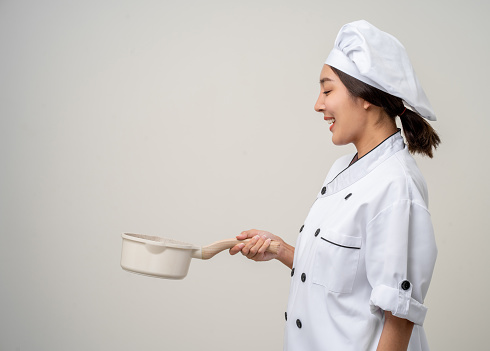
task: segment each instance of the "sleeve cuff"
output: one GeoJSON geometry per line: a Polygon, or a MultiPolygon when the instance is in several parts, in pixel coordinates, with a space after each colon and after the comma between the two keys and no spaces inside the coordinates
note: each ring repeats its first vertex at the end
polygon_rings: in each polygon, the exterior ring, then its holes
{"type": "Polygon", "coordinates": [[[377,314],[379,310],[390,311],[394,316],[409,320],[418,325],[423,325],[427,311],[427,307],[411,297],[412,287],[410,283],[406,280],[398,283],[398,288],[394,288],[383,285],[376,286],[371,293],[370,304],[370,309],[373,314],[377,314]]]}

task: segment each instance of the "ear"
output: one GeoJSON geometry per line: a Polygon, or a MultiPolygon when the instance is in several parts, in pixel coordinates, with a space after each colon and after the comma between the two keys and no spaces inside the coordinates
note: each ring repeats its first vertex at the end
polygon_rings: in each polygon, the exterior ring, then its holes
{"type": "Polygon", "coordinates": [[[366,111],[367,110],[373,105],[371,103],[365,100],[363,100],[363,107],[366,111]]]}

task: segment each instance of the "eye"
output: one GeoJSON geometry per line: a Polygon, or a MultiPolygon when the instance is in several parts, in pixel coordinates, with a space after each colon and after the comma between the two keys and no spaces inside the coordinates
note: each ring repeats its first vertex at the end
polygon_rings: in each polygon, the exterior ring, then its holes
{"type": "Polygon", "coordinates": [[[328,95],[331,91],[329,89],[328,91],[324,91],[323,93],[324,95],[328,95]]]}

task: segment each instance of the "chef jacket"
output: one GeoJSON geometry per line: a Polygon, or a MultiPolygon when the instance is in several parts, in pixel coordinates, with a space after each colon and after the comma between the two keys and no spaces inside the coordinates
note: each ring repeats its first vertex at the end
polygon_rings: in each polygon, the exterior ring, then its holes
{"type": "Polygon", "coordinates": [[[376,351],[384,323],[384,311],[390,311],[395,316],[409,320],[415,323],[409,344],[408,351],[424,351],[429,350],[425,334],[422,326],[427,309],[423,304],[429,285],[436,260],[437,250],[429,211],[426,183],[415,162],[398,131],[356,162],[349,166],[354,155],[347,155],[337,160],[332,167],[300,231],[295,251],[286,320],[284,350],[293,351],[376,351]]]}

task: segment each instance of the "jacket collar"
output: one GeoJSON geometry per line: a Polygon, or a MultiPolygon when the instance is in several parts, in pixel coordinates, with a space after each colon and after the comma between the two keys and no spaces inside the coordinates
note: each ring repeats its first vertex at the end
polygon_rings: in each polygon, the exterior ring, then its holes
{"type": "Polygon", "coordinates": [[[317,197],[325,197],[336,193],[353,184],[365,176],[398,151],[405,149],[405,144],[401,135],[401,131],[399,128],[398,131],[386,139],[370,151],[365,155],[349,166],[349,165],[332,180],[325,185],[324,184],[325,191],[321,191],[317,197]]]}

